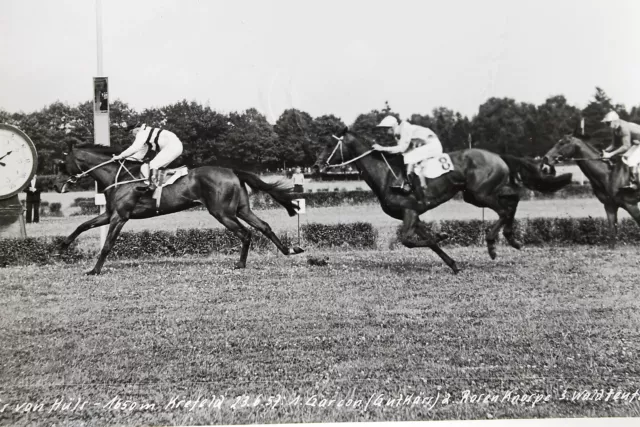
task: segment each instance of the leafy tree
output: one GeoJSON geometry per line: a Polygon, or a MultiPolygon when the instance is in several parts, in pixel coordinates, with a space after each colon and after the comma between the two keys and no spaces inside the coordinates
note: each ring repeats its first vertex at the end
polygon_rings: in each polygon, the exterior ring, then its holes
{"type": "Polygon", "coordinates": [[[285,163],[289,166],[311,164],[315,159],[313,151],[311,148],[312,142],[315,137],[314,121],[308,113],[294,109],[289,109],[284,111],[275,124],[273,129],[278,136],[277,149],[278,160],[284,165],[285,163]]]}
{"type": "Polygon", "coordinates": [[[234,112],[229,115],[227,131],[215,145],[217,153],[219,165],[244,169],[259,170],[270,168],[274,169],[278,167],[280,160],[278,156],[277,145],[278,136],[268,122],[265,116],[252,107],[241,113],[234,112]]]}
{"type": "Polygon", "coordinates": [[[472,119],[472,131],[476,147],[502,154],[506,153],[523,156],[532,155],[534,151],[534,135],[533,130],[535,126],[535,106],[528,104],[519,104],[511,98],[491,98],[480,106],[478,114],[472,119]]]}
{"type": "Polygon", "coordinates": [[[228,129],[228,117],[213,111],[208,106],[204,107],[196,102],[185,100],[163,107],[158,110],[147,110],[141,116],[147,115],[149,121],[156,126],[165,127],[175,133],[180,139],[183,144],[183,153],[178,162],[194,167],[209,164],[215,164],[219,160],[216,153],[217,149],[216,144],[220,143],[220,138],[228,129]]]}
{"type": "Polygon", "coordinates": [[[327,144],[335,143],[336,142],[331,135],[335,135],[344,129],[345,125],[341,119],[333,115],[324,115],[314,119],[313,124],[315,134],[310,148],[311,154],[310,164],[314,163],[320,153],[327,144]]]}
{"type": "Polygon", "coordinates": [[[540,156],[545,153],[566,134],[573,131],[575,127],[579,122],[581,114],[580,110],[574,106],[568,104],[566,98],[562,95],[555,95],[547,99],[544,103],[537,107],[537,137],[536,141],[535,154],[540,156]]]}

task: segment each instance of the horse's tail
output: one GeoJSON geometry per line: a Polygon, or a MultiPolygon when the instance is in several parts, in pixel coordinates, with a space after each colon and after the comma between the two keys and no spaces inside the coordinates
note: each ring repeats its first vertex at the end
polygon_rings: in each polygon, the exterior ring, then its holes
{"type": "Polygon", "coordinates": [[[279,181],[275,183],[268,183],[263,181],[256,175],[249,172],[237,170],[234,169],[233,171],[243,185],[248,184],[252,189],[265,192],[269,194],[280,204],[285,208],[290,216],[295,216],[299,207],[291,201],[295,198],[291,192],[292,189],[288,187],[286,183],[279,181]]]}
{"type": "Polygon", "coordinates": [[[572,173],[567,173],[557,176],[549,175],[542,173],[539,164],[533,160],[509,155],[501,155],[501,157],[506,163],[510,170],[510,176],[512,184],[520,181],[526,187],[533,190],[545,193],[555,192],[561,189],[571,183],[572,177],[572,173]]]}

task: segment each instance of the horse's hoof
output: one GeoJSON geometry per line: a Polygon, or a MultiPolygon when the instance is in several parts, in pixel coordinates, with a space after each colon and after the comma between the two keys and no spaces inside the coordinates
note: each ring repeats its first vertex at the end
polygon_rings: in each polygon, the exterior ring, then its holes
{"type": "Polygon", "coordinates": [[[518,241],[514,240],[510,240],[509,242],[512,247],[518,250],[520,250],[522,248],[522,244],[518,241]]]}
{"type": "Polygon", "coordinates": [[[457,274],[462,270],[454,263],[451,268],[452,268],[454,274],[457,274]]]}
{"type": "Polygon", "coordinates": [[[291,255],[303,253],[305,251],[301,248],[296,246],[297,247],[290,248],[289,250],[289,254],[291,255]]]}
{"type": "Polygon", "coordinates": [[[450,237],[447,233],[441,232],[437,233],[436,232],[436,237],[438,242],[440,242],[444,240],[446,240],[450,237]]]}
{"type": "Polygon", "coordinates": [[[246,268],[246,267],[245,263],[239,261],[235,263],[234,268],[235,269],[242,269],[246,268]]]}
{"type": "Polygon", "coordinates": [[[94,275],[98,275],[101,273],[95,269],[93,269],[91,270],[86,272],[85,275],[93,276],[94,275]]]}
{"type": "Polygon", "coordinates": [[[490,250],[489,248],[489,254],[492,260],[495,260],[497,256],[497,253],[495,249],[491,248],[490,250]]]}

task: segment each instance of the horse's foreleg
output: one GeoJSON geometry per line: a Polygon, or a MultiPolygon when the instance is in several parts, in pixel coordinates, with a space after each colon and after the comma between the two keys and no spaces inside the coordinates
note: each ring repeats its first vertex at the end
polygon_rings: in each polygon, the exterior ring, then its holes
{"type": "Polygon", "coordinates": [[[639,226],[640,226],[640,209],[637,204],[634,204],[628,203],[624,205],[623,204],[623,208],[629,213],[639,226]]]}
{"type": "MultiPolygon", "coordinates": [[[[611,249],[615,248],[617,241],[617,219],[618,221],[617,215],[618,207],[613,204],[605,204],[605,209],[608,221],[609,230],[610,232],[609,245],[611,249]]],[[[639,223],[640,225],[640,220],[636,219],[639,223]]]]}
{"type": "Polygon", "coordinates": [[[451,258],[439,247],[437,238],[434,236],[428,236],[428,232],[425,227],[422,226],[418,218],[418,214],[414,211],[410,210],[406,210],[403,220],[400,239],[403,245],[410,248],[419,247],[428,247],[433,251],[456,273],[460,271],[455,261],[451,258]]]}
{"type": "Polygon", "coordinates": [[[97,262],[93,269],[86,273],[89,275],[99,275],[107,256],[110,252],[122,228],[128,220],[119,216],[116,212],[111,217],[108,233],[103,248],[102,248],[97,262]]]}
{"type": "Polygon", "coordinates": [[[259,218],[247,207],[244,207],[238,210],[238,217],[262,233],[273,242],[280,251],[285,255],[290,255],[302,253],[304,250],[296,246],[290,248],[284,245],[272,230],[269,224],[259,218]]]}
{"type": "Polygon", "coordinates": [[[100,215],[89,220],[77,227],[75,231],[66,238],[65,238],[61,244],[61,250],[65,249],[82,233],[92,228],[103,226],[109,224],[109,213],[105,211],[100,215]]]}

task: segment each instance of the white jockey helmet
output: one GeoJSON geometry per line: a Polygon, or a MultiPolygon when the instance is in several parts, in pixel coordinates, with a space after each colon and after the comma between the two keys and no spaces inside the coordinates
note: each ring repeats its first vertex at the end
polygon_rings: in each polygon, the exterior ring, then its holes
{"type": "Polygon", "coordinates": [[[615,111],[611,111],[609,112],[608,112],[602,121],[603,122],[605,123],[614,121],[619,120],[619,116],[615,111]]]}
{"type": "Polygon", "coordinates": [[[379,127],[387,127],[394,128],[398,126],[398,120],[393,116],[387,116],[376,126],[379,127]]]}

